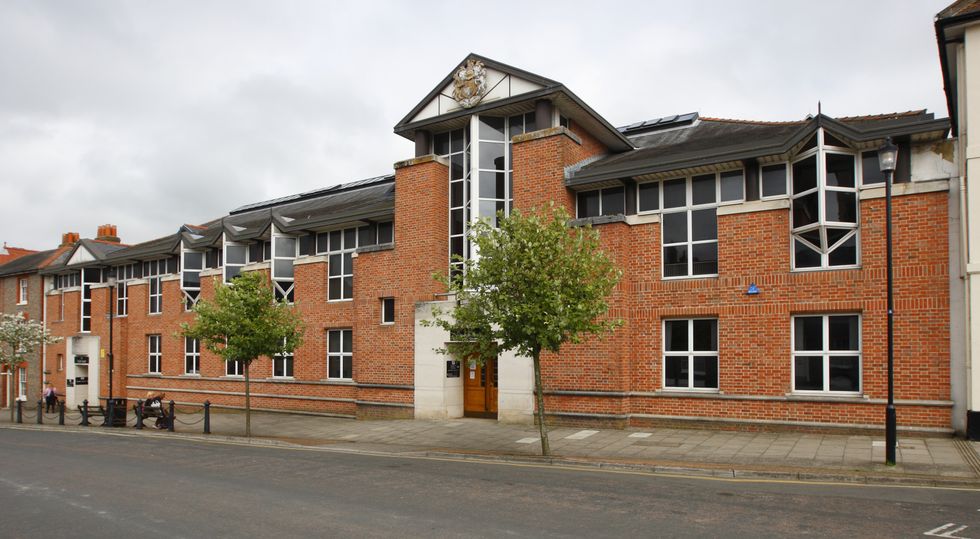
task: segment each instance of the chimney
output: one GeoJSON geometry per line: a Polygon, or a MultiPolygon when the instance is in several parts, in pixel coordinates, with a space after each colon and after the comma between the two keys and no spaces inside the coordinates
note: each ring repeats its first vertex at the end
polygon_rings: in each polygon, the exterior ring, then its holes
{"type": "Polygon", "coordinates": [[[61,243],[59,247],[63,247],[71,245],[79,241],[80,237],[79,233],[75,232],[67,232],[62,235],[62,239],[61,243]]]}
{"type": "Polygon", "coordinates": [[[120,243],[120,239],[117,234],[117,229],[116,225],[108,224],[98,226],[97,235],[95,239],[108,242],[120,243]]]}

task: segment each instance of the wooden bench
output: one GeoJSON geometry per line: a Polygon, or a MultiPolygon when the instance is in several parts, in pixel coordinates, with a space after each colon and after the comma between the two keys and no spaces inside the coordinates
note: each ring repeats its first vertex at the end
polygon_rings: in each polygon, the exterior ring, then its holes
{"type": "Polygon", "coordinates": [[[134,404],[133,407],[134,414],[138,417],[140,421],[153,418],[157,420],[155,424],[156,428],[169,428],[170,418],[161,402],[161,407],[155,407],[144,405],[142,407],[142,415],[140,411],[141,409],[138,404],[134,404]]]}

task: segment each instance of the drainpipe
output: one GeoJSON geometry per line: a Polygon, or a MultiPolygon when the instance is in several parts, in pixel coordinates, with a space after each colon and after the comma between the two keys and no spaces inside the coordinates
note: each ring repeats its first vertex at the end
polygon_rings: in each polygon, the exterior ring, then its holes
{"type": "MultiPolygon", "coordinates": [[[[48,320],[47,313],[47,301],[46,297],[47,289],[47,277],[41,276],[41,287],[42,315],[42,326],[45,331],[47,331],[47,324],[48,320]]],[[[41,372],[42,384],[41,383],[42,390],[44,384],[46,367],[47,351],[48,346],[43,343],[41,352],[42,366],[41,372]]]]}

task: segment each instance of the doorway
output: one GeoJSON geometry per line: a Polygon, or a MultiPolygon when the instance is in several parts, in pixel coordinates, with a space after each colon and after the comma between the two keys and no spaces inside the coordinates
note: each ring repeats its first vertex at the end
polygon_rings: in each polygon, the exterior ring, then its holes
{"type": "Polygon", "coordinates": [[[498,391],[497,358],[486,359],[483,365],[475,360],[466,361],[466,370],[464,376],[464,416],[469,417],[497,418],[498,391]]]}

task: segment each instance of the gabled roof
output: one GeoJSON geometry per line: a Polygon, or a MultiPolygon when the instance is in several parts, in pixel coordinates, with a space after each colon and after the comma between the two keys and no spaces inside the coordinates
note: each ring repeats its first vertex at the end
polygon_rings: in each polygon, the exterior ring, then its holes
{"type": "Polygon", "coordinates": [[[438,98],[446,86],[452,82],[455,68],[393,128],[395,133],[410,139],[414,138],[416,129],[441,131],[457,128],[471,115],[492,111],[498,114],[509,115],[524,112],[538,99],[548,99],[555,103],[564,114],[580,125],[613,151],[624,151],[632,148],[629,140],[599,114],[561,83],[470,52],[460,65],[470,60],[480,61],[487,67],[538,86],[534,90],[518,93],[498,99],[485,100],[470,108],[460,108],[419,120],[414,120],[432,100],[438,98]]]}
{"type": "Polygon", "coordinates": [[[28,273],[34,273],[45,267],[52,257],[63,252],[67,252],[68,248],[61,248],[32,253],[15,259],[4,264],[0,265],[0,277],[28,273]]]}
{"type": "Polygon", "coordinates": [[[102,264],[109,256],[118,251],[129,248],[124,244],[92,239],[81,239],[51,262],[44,267],[41,273],[46,274],[57,273],[68,268],[78,268],[102,264]],[[82,257],[84,261],[74,264],[69,264],[74,256],[82,250],[89,256],[82,257]]]}
{"type": "Polygon", "coordinates": [[[158,238],[127,247],[123,249],[115,251],[104,259],[105,264],[120,265],[139,261],[156,259],[173,255],[179,253],[180,239],[180,231],[163,237],[158,238]]]}
{"type": "Polygon", "coordinates": [[[5,242],[0,249],[0,265],[4,264],[11,261],[26,255],[38,252],[39,251],[9,246],[5,242]]]}
{"type": "Polygon", "coordinates": [[[886,137],[930,133],[943,138],[950,127],[947,119],[935,120],[933,114],[920,110],[900,113],[834,119],[822,114],[799,121],[785,122],[761,122],[703,117],[686,127],[641,132],[632,138],[637,150],[607,157],[588,164],[569,174],[565,184],[575,186],[609,180],[768,156],[784,154],[822,127],[842,138],[857,142],[875,141],[886,137]]]}

